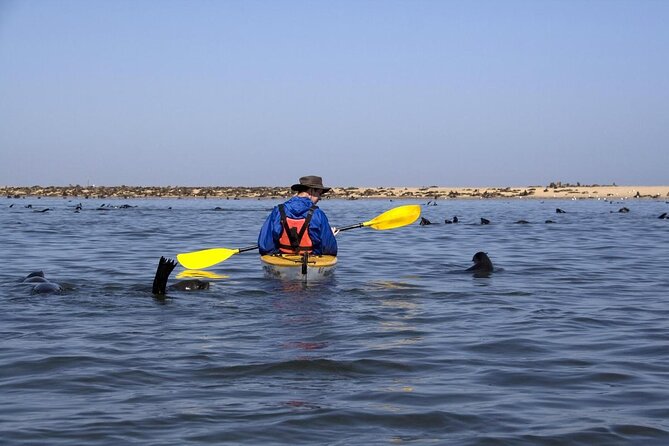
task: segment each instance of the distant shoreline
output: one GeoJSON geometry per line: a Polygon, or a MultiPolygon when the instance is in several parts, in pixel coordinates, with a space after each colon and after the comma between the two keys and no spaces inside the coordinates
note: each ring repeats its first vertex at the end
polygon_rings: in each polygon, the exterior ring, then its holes
{"type": "MultiPolygon", "coordinates": [[[[426,199],[430,200],[445,199],[506,199],[513,198],[544,199],[629,199],[633,198],[662,199],[669,198],[669,186],[634,186],[590,185],[584,186],[557,183],[546,186],[509,187],[446,187],[440,186],[418,187],[335,187],[324,197],[330,199],[426,199]]],[[[176,186],[156,187],[130,186],[62,186],[0,187],[0,195],[9,198],[46,197],[81,198],[82,199],[109,198],[130,199],[135,198],[185,198],[240,199],[244,198],[261,199],[284,199],[293,195],[288,186],[284,187],[180,187],[176,186]]]]}

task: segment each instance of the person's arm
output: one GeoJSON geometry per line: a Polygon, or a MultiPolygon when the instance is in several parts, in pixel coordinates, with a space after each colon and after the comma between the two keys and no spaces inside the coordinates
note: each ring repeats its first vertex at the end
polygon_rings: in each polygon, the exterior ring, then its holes
{"type": "Polygon", "coordinates": [[[274,235],[274,229],[278,220],[280,219],[278,209],[275,207],[265,221],[259,233],[258,241],[259,251],[261,255],[270,254],[277,251],[277,247],[274,235]]]}
{"type": "Polygon", "coordinates": [[[337,255],[338,249],[337,242],[327,217],[324,212],[319,209],[320,224],[319,222],[321,241],[321,253],[324,255],[337,255]]]}

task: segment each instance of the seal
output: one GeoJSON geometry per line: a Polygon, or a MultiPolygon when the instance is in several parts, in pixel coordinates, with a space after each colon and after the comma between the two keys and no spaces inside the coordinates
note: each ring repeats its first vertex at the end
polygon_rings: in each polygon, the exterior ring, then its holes
{"type": "Polygon", "coordinates": [[[490,220],[489,220],[485,218],[480,218],[480,224],[482,225],[486,225],[490,224],[490,220]]]}
{"type": "Polygon", "coordinates": [[[419,224],[420,226],[431,225],[432,223],[431,221],[423,217],[422,216],[419,224]]]}
{"type": "Polygon", "coordinates": [[[666,212],[662,214],[657,218],[662,219],[668,219],[669,217],[666,215],[668,215],[666,212]]]}
{"type": "Polygon", "coordinates": [[[47,280],[44,276],[44,275],[43,271],[37,271],[29,274],[23,279],[22,283],[35,283],[46,282],[47,280]]]}
{"type": "Polygon", "coordinates": [[[197,279],[192,279],[180,281],[167,287],[167,282],[171,273],[177,265],[175,261],[161,256],[154,279],[152,289],[153,294],[157,296],[165,296],[168,289],[171,290],[188,291],[209,289],[211,283],[197,279]]]}
{"type": "Polygon", "coordinates": [[[493,265],[486,252],[478,252],[473,255],[472,261],[475,263],[465,271],[470,271],[476,273],[489,273],[494,271],[493,265]]]}
{"type": "Polygon", "coordinates": [[[559,208],[556,208],[556,213],[565,213],[567,212],[559,208]]]}
{"type": "Polygon", "coordinates": [[[31,294],[40,294],[44,295],[51,294],[59,294],[64,290],[58,283],[52,282],[45,278],[43,271],[37,271],[29,274],[23,279],[22,283],[32,285],[31,294]]]}

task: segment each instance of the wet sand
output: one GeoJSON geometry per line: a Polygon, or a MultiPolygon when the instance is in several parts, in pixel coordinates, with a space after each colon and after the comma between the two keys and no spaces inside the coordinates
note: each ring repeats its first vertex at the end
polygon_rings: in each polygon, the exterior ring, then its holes
{"type": "MultiPolygon", "coordinates": [[[[513,198],[544,199],[625,199],[637,198],[656,199],[669,199],[669,186],[632,186],[551,184],[550,186],[492,187],[448,187],[440,186],[418,187],[335,187],[324,197],[331,199],[350,199],[371,198],[384,199],[415,198],[431,200],[442,199],[504,199],[513,198]]],[[[109,186],[47,186],[13,187],[9,186],[0,188],[0,195],[10,198],[35,197],[92,198],[212,198],[237,199],[246,198],[269,199],[283,199],[291,196],[290,187],[177,187],[109,186]]]]}

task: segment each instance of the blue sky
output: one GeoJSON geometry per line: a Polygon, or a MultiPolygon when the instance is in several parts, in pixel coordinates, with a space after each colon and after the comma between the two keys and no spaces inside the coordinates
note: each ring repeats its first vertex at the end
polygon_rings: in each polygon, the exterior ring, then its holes
{"type": "Polygon", "coordinates": [[[669,183],[669,0],[460,1],[172,1],[0,0],[0,184],[5,185],[291,185],[300,175],[321,174],[329,186],[475,186],[542,185],[554,181],[608,184],[660,185],[669,183]]]}

